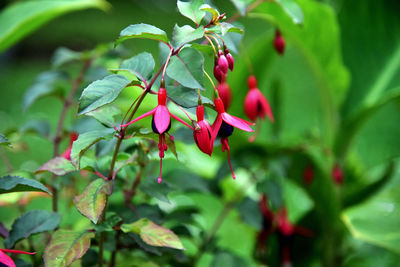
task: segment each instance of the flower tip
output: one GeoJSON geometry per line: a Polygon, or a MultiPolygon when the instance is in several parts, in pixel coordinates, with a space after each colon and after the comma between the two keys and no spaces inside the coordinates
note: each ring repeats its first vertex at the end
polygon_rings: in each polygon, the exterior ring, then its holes
{"type": "Polygon", "coordinates": [[[157,182],[158,180],[158,184],[159,183],[163,182],[162,181],[161,175],[160,178],[159,176],[157,182]]]}

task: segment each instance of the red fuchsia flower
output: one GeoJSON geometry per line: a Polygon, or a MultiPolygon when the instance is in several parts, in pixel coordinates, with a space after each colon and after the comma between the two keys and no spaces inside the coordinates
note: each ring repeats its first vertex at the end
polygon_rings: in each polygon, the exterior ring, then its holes
{"type": "Polygon", "coordinates": [[[309,185],[310,184],[311,184],[314,178],[314,170],[312,166],[308,166],[304,169],[303,176],[304,182],[309,185]]]}
{"type": "Polygon", "coordinates": [[[335,182],[337,183],[335,184],[342,185],[343,183],[343,173],[341,168],[339,164],[335,164],[332,170],[332,177],[334,181],[335,182]]]}
{"type": "Polygon", "coordinates": [[[231,165],[230,156],[230,152],[229,154],[230,149],[228,141],[228,137],[233,133],[234,127],[248,132],[252,132],[254,130],[248,125],[255,125],[251,123],[244,120],[231,115],[225,112],[224,105],[222,100],[218,95],[214,101],[215,106],[218,114],[212,126],[212,144],[217,136],[221,137],[222,151],[227,153],[228,160],[229,166],[231,170],[233,179],[236,179],[236,176],[231,165]]]}
{"type": "Polygon", "coordinates": [[[282,55],[284,54],[285,46],[285,41],[281,34],[281,32],[277,29],[275,33],[274,46],[275,50],[279,53],[278,54],[282,55]]]}
{"type": "Polygon", "coordinates": [[[5,253],[25,254],[29,254],[31,255],[36,254],[36,252],[30,253],[32,252],[28,252],[17,250],[0,249],[0,264],[1,266],[5,265],[7,267],[14,267],[16,266],[13,260],[6,254],[5,253]]]}
{"type": "Polygon", "coordinates": [[[225,55],[225,56],[228,62],[228,66],[231,71],[233,71],[234,65],[234,59],[233,57],[227,48],[226,47],[224,51],[225,55]]]}
{"type": "Polygon", "coordinates": [[[212,131],[211,127],[208,122],[204,119],[204,106],[202,105],[198,105],[196,110],[197,120],[197,127],[194,128],[193,134],[196,144],[201,151],[211,156],[213,151],[213,142],[211,141],[212,137],[212,131]]]}
{"type": "Polygon", "coordinates": [[[225,76],[227,74],[229,66],[229,64],[228,60],[224,54],[225,53],[221,50],[219,50],[218,53],[218,65],[221,70],[225,76]]]}
{"type": "Polygon", "coordinates": [[[274,119],[269,103],[265,97],[260,91],[257,87],[257,81],[255,76],[251,75],[248,79],[248,84],[249,90],[247,94],[245,99],[244,106],[245,112],[247,116],[251,121],[255,121],[258,118],[265,118],[266,115],[273,123],[274,119]]]}
{"type": "Polygon", "coordinates": [[[77,140],[78,138],[78,133],[74,132],[72,133],[70,133],[69,138],[70,136],[69,144],[68,148],[63,152],[61,156],[68,160],[71,160],[71,151],[73,142],[77,140]]]}
{"type": "Polygon", "coordinates": [[[125,127],[138,121],[148,116],[152,115],[152,129],[154,133],[159,134],[159,141],[158,145],[160,161],[160,173],[158,179],[158,183],[161,183],[162,179],[161,177],[162,171],[162,160],[164,157],[164,153],[167,149],[165,134],[170,130],[171,124],[171,116],[186,126],[193,130],[193,128],[183,120],[169,112],[168,108],[166,106],[167,97],[167,93],[165,88],[160,88],[158,92],[158,105],[152,110],[140,116],[128,123],[121,125],[121,127],[125,127]]]}
{"type": "Polygon", "coordinates": [[[218,84],[216,88],[220,97],[221,98],[224,105],[225,110],[228,110],[231,104],[232,95],[231,90],[228,84],[224,81],[224,82],[218,84]]]}

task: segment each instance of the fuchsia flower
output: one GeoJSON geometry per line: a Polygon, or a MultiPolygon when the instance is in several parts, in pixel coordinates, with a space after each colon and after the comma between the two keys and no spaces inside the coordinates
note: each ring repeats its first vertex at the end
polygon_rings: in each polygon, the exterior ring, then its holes
{"type": "Polygon", "coordinates": [[[220,82],[218,83],[223,83],[226,79],[228,68],[232,68],[233,70],[233,57],[229,54],[231,59],[227,60],[229,59],[225,56],[223,51],[219,49],[218,53],[218,57],[215,58],[214,68],[213,73],[214,73],[214,77],[220,82]]]}
{"type": "Polygon", "coordinates": [[[232,56],[227,48],[226,47],[224,51],[225,55],[225,56],[228,62],[229,69],[232,71],[233,71],[234,65],[234,60],[233,56],[232,56]]]}
{"type": "Polygon", "coordinates": [[[308,166],[304,169],[303,176],[304,182],[309,185],[310,184],[311,184],[314,178],[314,168],[313,170],[312,166],[308,166]]]}
{"type": "Polygon", "coordinates": [[[244,106],[245,112],[247,116],[251,121],[255,121],[258,118],[265,118],[266,115],[273,123],[274,119],[269,103],[265,97],[260,91],[257,87],[257,81],[255,76],[251,75],[248,79],[248,84],[249,90],[247,94],[245,99],[244,106]]]}
{"type": "Polygon", "coordinates": [[[339,185],[342,185],[343,183],[343,173],[341,168],[339,164],[335,164],[332,170],[332,177],[335,183],[339,185]]]}
{"type": "Polygon", "coordinates": [[[63,152],[61,156],[68,160],[71,160],[71,151],[73,142],[77,140],[78,138],[78,134],[75,132],[71,133],[70,134],[70,139],[68,148],[63,152]]]}
{"type": "Polygon", "coordinates": [[[285,41],[281,34],[282,33],[278,30],[277,29],[275,33],[274,46],[275,50],[279,53],[278,54],[282,55],[284,54],[285,46],[285,41]]]}
{"type": "Polygon", "coordinates": [[[161,177],[162,171],[162,160],[164,157],[164,153],[167,149],[166,138],[165,140],[165,135],[169,130],[171,126],[171,116],[186,126],[193,130],[193,128],[183,120],[169,112],[168,108],[166,106],[167,97],[167,93],[165,88],[160,88],[158,92],[158,105],[152,110],[140,116],[128,123],[121,125],[121,127],[125,127],[138,121],[148,116],[152,115],[152,129],[154,133],[159,134],[159,143],[158,143],[160,162],[160,173],[158,179],[158,183],[161,183],[162,179],[161,177]]]}
{"type": "Polygon", "coordinates": [[[251,123],[244,120],[231,115],[225,112],[223,101],[220,97],[216,97],[214,101],[215,106],[218,114],[212,126],[212,144],[217,136],[217,135],[221,137],[222,151],[227,153],[228,160],[229,166],[231,170],[233,179],[236,179],[236,176],[231,165],[229,150],[230,151],[229,143],[227,138],[233,133],[234,127],[248,132],[252,132],[254,130],[248,125],[255,125],[251,123]]]}
{"type": "Polygon", "coordinates": [[[224,105],[225,110],[228,110],[231,104],[232,95],[231,90],[228,84],[224,81],[224,82],[218,84],[217,88],[216,88],[220,97],[221,98],[224,105]]]}
{"type": "Polygon", "coordinates": [[[211,155],[213,151],[212,132],[211,126],[209,124],[204,118],[204,106],[202,105],[198,105],[196,110],[197,120],[198,127],[195,128],[193,134],[196,144],[201,151],[211,156],[211,155]]]}
{"type": "Polygon", "coordinates": [[[7,267],[14,267],[16,266],[13,260],[6,254],[5,253],[25,254],[31,254],[29,255],[36,254],[36,252],[28,252],[17,250],[0,249],[0,262],[1,266],[5,265],[7,267]]]}

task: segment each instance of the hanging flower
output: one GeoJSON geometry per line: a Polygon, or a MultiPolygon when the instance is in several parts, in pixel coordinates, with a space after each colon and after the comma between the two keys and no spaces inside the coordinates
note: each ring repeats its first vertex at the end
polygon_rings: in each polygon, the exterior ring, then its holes
{"type": "Polygon", "coordinates": [[[164,157],[164,153],[167,149],[165,134],[170,130],[171,124],[171,116],[186,126],[193,130],[191,126],[181,119],[170,112],[166,106],[167,93],[165,88],[160,88],[158,92],[158,105],[152,110],[140,116],[128,123],[121,125],[121,127],[125,127],[138,121],[148,116],[152,115],[152,128],[153,132],[159,135],[159,141],[158,145],[160,161],[160,173],[158,179],[158,183],[161,183],[162,179],[161,177],[162,171],[162,160],[164,157]]]}
{"type": "Polygon", "coordinates": [[[32,255],[37,253],[35,252],[27,252],[18,250],[0,249],[0,266],[6,265],[4,266],[9,267],[14,267],[16,266],[14,262],[11,257],[10,257],[6,254],[5,253],[25,254],[27,254],[32,255]]]}
{"type": "Polygon", "coordinates": [[[211,156],[213,151],[213,142],[211,142],[212,135],[212,131],[211,127],[208,122],[204,119],[204,106],[202,105],[198,105],[196,110],[197,120],[197,127],[194,128],[193,134],[196,144],[201,151],[211,156]]]}
{"type": "Polygon", "coordinates": [[[73,142],[77,140],[78,138],[78,134],[75,132],[71,133],[70,132],[69,138],[70,136],[69,144],[68,148],[63,152],[61,156],[68,160],[71,160],[71,154],[72,146],[73,142]]]}
{"type": "Polygon", "coordinates": [[[228,110],[231,104],[232,95],[231,90],[228,84],[224,81],[224,82],[218,84],[216,89],[217,89],[219,95],[224,105],[225,110],[228,110]]]}
{"type": "Polygon", "coordinates": [[[224,51],[225,55],[225,56],[228,62],[229,69],[232,71],[233,71],[234,65],[234,59],[233,57],[227,48],[226,47],[224,51]]]}
{"type": "Polygon", "coordinates": [[[284,54],[285,46],[285,41],[281,34],[281,32],[277,29],[275,33],[274,46],[275,50],[279,53],[278,54],[282,55],[284,54]]]}
{"type": "Polygon", "coordinates": [[[265,118],[266,115],[273,123],[274,119],[269,103],[265,97],[260,91],[257,87],[257,81],[255,76],[251,75],[248,79],[248,84],[249,90],[245,98],[244,106],[245,112],[247,116],[251,121],[255,121],[258,118],[265,118]]]}

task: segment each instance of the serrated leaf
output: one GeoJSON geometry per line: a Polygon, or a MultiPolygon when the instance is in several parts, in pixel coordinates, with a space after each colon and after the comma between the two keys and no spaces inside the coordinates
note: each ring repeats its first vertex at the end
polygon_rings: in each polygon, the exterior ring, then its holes
{"type": "Polygon", "coordinates": [[[59,47],[55,52],[52,59],[52,64],[54,68],[58,68],[62,66],[63,65],[76,61],[78,61],[82,58],[82,54],[81,52],[77,52],[65,47],[59,47]]]}
{"type": "Polygon", "coordinates": [[[302,24],[304,20],[304,17],[303,12],[301,8],[296,2],[295,0],[275,0],[283,9],[289,16],[295,24],[302,24]]]}
{"type": "Polygon", "coordinates": [[[121,115],[121,112],[119,108],[113,105],[107,105],[92,111],[86,114],[87,116],[91,116],[104,125],[108,127],[113,127],[118,124],[117,123],[115,119],[116,116],[121,115]]]}
{"type": "Polygon", "coordinates": [[[162,30],[152,25],[141,23],[139,24],[134,24],[129,26],[121,31],[119,38],[115,41],[115,46],[116,46],[120,43],[126,40],[136,38],[147,39],[151,39],[159,41],[166,43],[168,43],[168,38],[165,32],[162,30]]]}
{"type": "Polygon", "coordinates": [[[107,129],[109,130],[99,130],[87,132],[79,135],[77,140],[73,142],[72,148],[71,151],[71,160],[74,165],[78,167],[80,167],[80,159],[83,154],[94,144],[103,139],[108,139],[112,137],[111,133],[112,133],[111,129],[107,129]]]}
{"type": "Polygon", "coordinates": [[[244,16],[246,15],[248,6],[253,2],[255,1],[253,0],[231,0],[231,1],[237,9],[242,16],[244,16]]]}
{"type": "Polygon", "coordinates": [[[146,218],[143,218],[131,224],[121,224],[121,230],[126,233],[130,233],[131,232],[139,234],[141,238],[146,244],[154,246],[163,247],[168,247],[177,249],[184,250],[184,248],[181,242],[178,237],[172,231],[168,229],[158,225],[146,218]]]}
{"type": "Polygon", "coordinates": [[[87,87],[83,91],[81,96],[79,100],[79,106],[78,115],[81,115],[87,113],[112,102],[117,98],[120,93],[130,82],[125,76],[120,75],[116,74],[111,75],[107,76],[101,80],[96,81],[92,83],[87,87]]]}
{"type": "Polygon", "coordinates": [[[143,52],[129,59],[125,60],[121,63],[120,69],[124,69],[128,70],[134,74],[141,80],[146,80],[150,78],[151,77],[154,70],[155,64],[152,54],[151,54],[147,52],[143,52]]]}
{"type": "Polygon", "coordinates": [[[61,176],[76,170],[75,167],[72,163],[72,162],[68,160],[63,157],[57,157],[50,160],[40,167],[35,173],[36,174],[42,173],[47,171],[52,173],[58,176],[61,176]]]}
{"type": "Polygon", "coordinates": [[[6,137],[4,135],[0,134],[0,145],[10,145],[10,143],[6,137]]]}
{"type": "Polygon", "coordinates": [[[81,0],[59,1],[45,1],[40,2],[33,0],[29,0],[27,1],[21,1],[8,5],[0,14],[0,52],[3,51],[47,22],[57,17],[69,12],[90,8],[99,8],[104,10],[108,9],[109,5],[105,0],[81,0]]]}
{"type": "Polygon", "coordinates": [[[50,243],[47,246],[44,253],[44,261],[46,267],[63,267],[68,266],[72,263],[80,258],[86,253],[90,246],[90,239],[95,237],[94,233],[86,231],[80,231],[80,232],[68,230],[58,230],[53,233],[50,243]]]}
{"type": "MultiPolygon", "coordinates": [[[[197,107],[198,103],[198,93],[194,90],[181,86],[167,86],[167,90],[168,96],[171,99],[180,106],[186,108],[190,108],[197,107]]],[[[201,97],[202,103],[205,104],[213,105],[213,100],[212,102],[209,98],[202,96],[201,97]]]]}
{"type": "Polygon", "coordinates": [[[204,57],[196,49],[189,47],[185,47],[187,48],[182,49],[180,53],[176,56],[172,57],[166,71],[168,76],[181,84],[186,87],[196,89],[203,89],[203,82],[204,57]]]}
{"type": "Polygon", "coordinates": [[[201,5],[199,9],[205,11],[210,12],[212,16],[212,21],[215,21],[220,15],[219,11],[207,4],[202,4],[204,5],[201,5]]]}
{"type": "Polygon", "coordinates": [[[53,94],[59,89],[58,86],[59,84],[68,80],[68,76],[64,73],[59,71],[48,71],[44,72],[37,77],[34,82],[33,85],[28,88],[24,95],[22,103],[24,110],[28,109],[34,102],[42,97],[53,94]]]}
{"type": "Polygon", "coordinates": [[[14,176],[6,175],[8,176],[1,177],[0,180],[0,194],[16,192],[37,191],[41,192],[45,192],[51,195],[51,192],[41,183],[35,180],[14,176]]]}
{"type": "Polygon", "coordinates": [[[183,25],[185,26],[180,27],[176,24],[174,27],[173,34],[173,44],[175,48],[177,48],[186,44],[202,38],[204,35],[205,31],[203,26],[199,26],[201,27],[195,29],[188,25],[183,25]]]}
{"type": "Polygon", "coordinates": [[[59,224],[61,218],[60,214],[44,210],[34,210],[25,213],[15,220],[13,224],[9,235],[5,242],[6,247],[9,248],[13,247],[16,242],[23,238],[27,238],[33,234],[54,230],[59,224]]]}
{"type": "Polygon", "coordinates": [[[201,21],[205,15],[205,11],[199,10],[200,6],[204,4],[204,0],[194,0],[184,1],[178,0],[177,5],[179,12],[184,16],[190,19],[198,25],[200,25],[201,21]]]}
{"type": "Polygon", "coordinates": [[[102,179],[97,179],[90,183],[79,196],[74,197],[74,202],[77,208],[81,214],[90,219],[93,223],[97,224],[98,220],[100,217],[104,209],[106,204],[107,196],[112,193],[112,185],[111,181],[106,181],[102,179]]]}

